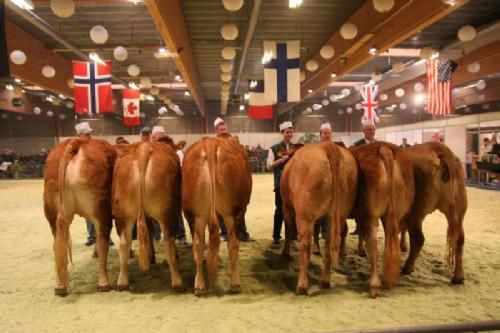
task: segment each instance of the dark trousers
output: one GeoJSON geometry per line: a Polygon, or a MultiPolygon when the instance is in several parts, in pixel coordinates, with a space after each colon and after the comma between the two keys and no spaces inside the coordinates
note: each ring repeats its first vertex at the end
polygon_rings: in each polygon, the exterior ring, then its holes
{"type": "Polygon", "coordinates": [[[179,239],[185,239],[186,237],[186,233],[182,215],[183,214],[179,212],[177,228],[176,233],[176,238],[179,239]]]}
{"type": "Polygon", "coordinates": [[[84,220],[86,221],[86,226],[88,235],[87,240],[95,242],[96,238],[96,233],[94,224],[89,220],[84,220]]]}
{"type": "MultiPolygon", "coordinates": [[[[244,237],[249,237],[249,234],[247,230],[246,222],[244,216],[243,219],[241,227],[241,235],[244,239],[244,237]]],[[[220,235],[223,236],[227,237],[227,230],[224,223],[222,219],[219,219],[220,235]]]]}
{"type": "Polygon", "coordinates": [[[280,240],[281,238],[281,231],[283,223],[283,219],[282,204],[281,194],[279,188],[278,188],[276,189],[275,190],[275,209],[274,218],[273,235],[272,235],[274,240],[280,240]]]}
{"type": "Polygon", "coordinates": [[[319,219],[318,224],[319,222],[320,232],[323,238],[326,238],[327,228],[327,218],[325,217],[323,217],[319,219]]]}

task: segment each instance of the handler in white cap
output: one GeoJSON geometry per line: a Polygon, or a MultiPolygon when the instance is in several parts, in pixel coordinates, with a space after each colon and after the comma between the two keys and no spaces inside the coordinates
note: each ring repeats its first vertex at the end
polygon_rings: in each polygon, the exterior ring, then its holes
{"type": "Polygon", "coordinates": [[[267,168],[273,171],[274,175],[275,208],[273,231],[273,245],[280,245],[281,232],[283,221],[282,203],[280,191],[280,179],[285,164],[288,159],[288,155],[279,156],[281,151],[286,151],[290,148],[292,139],[294,134],[293,124],[289,121],[286,121],[278,125],[283,139],[278,143],[272,146],[269,150],[267,161],[267,168]]]}
{"type": "Polygon", "coordinates": [[[364,144],[368,144],[376,142],[375,137],[375,125],[373,119],[363,119],[362,122],[363,128],[364,138],[359,140],[354,143],[354,146],[359,146],[364,144]]]}
{"type": "Polygon", "coordinates": [[[227,126],[222,118],[218,117],[214,122],[214,126],[215,132],[217,137],[220,137],[226,134],[228,134],[228,131],[227,126]]]}
{"type": "Polygon", "coordinates": [[[332,137],[332,131],[331,124],[329,123],[323,123],[322,125],[321,123],[319,135],[320,135],[320,141],[323,142],[327,141],[331,141],[332,137]]]}
{"type": "Polygon", "coordinates": [[[90,138],[90,136],[93,131],[88,122],[82,122],[77,124],[76,124],[75,128],[77,135],[81,138],[90,138]]]}
{"type": "Polygon", "coordinates": [[[167,136],[166,132],[163,126],[154,126],[151,133],[151,140],[152,142],[156,142],[161,138],[167,136]]]}

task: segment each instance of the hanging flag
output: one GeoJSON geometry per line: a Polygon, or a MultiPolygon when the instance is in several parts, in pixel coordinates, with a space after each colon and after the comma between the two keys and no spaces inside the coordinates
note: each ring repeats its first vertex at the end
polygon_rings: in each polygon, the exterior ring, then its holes
{"type": "Polygon", "coordinates": [[[249,110],[248,115],[250,119],[273,119],[273,107],[271,103],[265,99],[264,88],[264,80],[249,80],[249,110]]]}
{"type": "Polygon", "coordinates": [[[264,41],[264,55],[265,61],[264,67],[265,95],[266,99],[274,104],[278,102],[295,102],[300,101],[300,41],[279,42],[271,41],[264,41]]]}
{"type": "Polygon", "coordinates": [[[88,114],[90,115],[107,112],[112,112],[112,100],[111,77],[111,61],[106,61],[102,63],[77,61],[73,61],[74,86],[75,112],[79,114],[88,114]]]}
{"type": "Polygon", "coordinates": [[[443,116],[447,114],[451,114],[453,111],[451,84],[452,73],[456,68],[457,64],[450,60],[445,60],[431,59],[427,61],[427,75],[428,85],[427,83],[428,92],[427,96],[428,102],[428,108],[427,112],[431,114],[443,116]]]}
{"type": "Polygon", "coordinates": [[[123,122],[125,126],[136,126],[140,125],[141,121],[140,116],[140,90],[134,89],[123,89],[123,95],[122,99],[123,103],[123,122]]]}
{"type": "Polygon", "coordinates": [[[360,92],[363,99],[361,105],[364,109],[364,113],[362,119],[362,120],[369,119],[378,122],[379,120],[375,110],[379,105],[379,104],[375,99],[378,93],[378,85],[365,85],[360,92]]]}

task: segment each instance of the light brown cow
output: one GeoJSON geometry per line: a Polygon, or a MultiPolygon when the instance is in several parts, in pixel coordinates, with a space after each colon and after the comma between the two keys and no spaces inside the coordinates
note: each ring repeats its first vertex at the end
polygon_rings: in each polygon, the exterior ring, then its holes
{"type": "Polygon", "coordinates": [[[369,294],[372,298],[380,295],[381,283],[377,270],[377,239],[376,235],[379,217],[384,225],[385,236],[384,263],[384,273],[383,277],[385,286],[391,288],[398,282],[400,271],[399,224],[405,215],[410,211],[414,198],[414,190],[413,171],[411,161],[405,151],[392,144],[384,142],[378,142],[370,144],[354,147],[350,149],[358,164],[359,172],[358,194],[352,214],[356,221],[360,235],[365,242],[371,266],[371,273],[369,294]]]}
{"type": "Polygon", "coordinates": [[[296,294],[307,294],[308,284],[307,270],[311,252],[311,238],[313,234],[315,223],[321,218],[326,217],[328,221],[328,230],[325,243],[324,267],[322,273],[320,284],[320,288],[330,288],[330,271],[332,260],[337,264],[339,255],[341,222],[347,218],[353,206],[355,200],[358,174],[355,160],[347,149],[338,146],[332,142],[324,142],[308,145],[297,151],[285,167],[281,179],[280,187],[283,203],[283,211],[285,222],[285,242],[283,253],[287,257],[290,253],[291,230],[292,223],[296,223],[298,236],[300,244],[300,271],[296,290],[296,294]]]}
{"type": "Polygon", "coordinates": [[[172,146],[165,143],[144,142],[138,145],[132,146],[116,162],[113,177],[112,199],[113,209],[117,231],[120,237],[120,272],[117,284],[117,290],[124,290],[129,288],[129,281],[127,265],[131,245],[132,229],[137,220],[137,229],[139,244],[139,264],[141,269],[147,270],[154,261],[154,247],[152,239],[152,228],[147,226],[145,216],[151,217],[159,223],[164,234],[164,246],[171,276],[171,287],[177,290],[182,290],[182,280],[178,268],[175,243],[175,232],[180,205],[181,172],[179,159],[172,146]]]}
{"type": "Polygon", "coordinates": [[[97,240],[97,251],[99,255],[99,272],[98,291],[109,291],[110,287],[107,269],[108,244],[112,225],[111,202],[111,185],[113,165],[117,154],[108,143],[102,140],[76,138],[67,140],[55,147],[48,156],[45,167],[44,204],[45,215],[50,224],[54,240],[54,250],[56,266],[56,280],[55,295],[66,296],[69,289],[68,256],[71,260],[71,246],[69,228],[75,213],[89,220],[95,225],[97,240]]]}
{"type": "MultiPolygon", "coordinates": [[[[410,274],[414,269],[415,262],[424,243],[424,236],[422,232],[422,224],[425,217],[437,209],[445,215],[448,222],[447,238],[448,250],[447,262],[449,270],[453,271],[452,282],[460,284],[464,279],[464,274],[462,262],[464,241],[463,219],[467,208],[467,199],[462,166],[458,158],[452,153],[450,149],[441,143],[429,142],[411,147],[405,151],[410,154],[414,169],[415,181],[415,202],[412,212],[405,221],[403,227],[408,228],[410,239],[410,253],[403,269],[403,274],[410,274]]],[[[405,245],[404,230],[402,230],[401,246],[405,245]]]]}
{"type": "Polygon", "coordinates": [[[241,234],[240,230],[250,197],[252,185],[252,180],[246,150],[237,142],[227,138],[205,138],[191,146],[184,156],[182,175],[182,203],[184,214],[189,224],[193,240],[193,253],[196,266],[196,273],[194,287],[194,294],[201,297],[205,292],[205,282],[202,268],[205,243],[205,229],[207,225],[209,230],[208,259],[207,257],[208,274],[210,287],[214,288],[217,276],[220,243],[218,218],[222,218],[227,230],[228,236],[227,244],[231,265],[231,291],[240,292],[240,276],[237,263],[239,247],[239,240],[236,236],[241,234]]]}

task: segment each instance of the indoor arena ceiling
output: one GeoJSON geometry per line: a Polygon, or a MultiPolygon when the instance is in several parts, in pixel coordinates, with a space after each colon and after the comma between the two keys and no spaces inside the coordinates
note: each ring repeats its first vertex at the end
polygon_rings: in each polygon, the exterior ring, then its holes
{"type": "MultiPolygon", "coordinates": [[[[419,63],[418,48],[429,47],[448,52],[452,49],[462,49],[462,57],[467,47],[457,43],[457,30],[468,23],[478,29],[478,34],[492,26],[499,31],[500,7],[497,0],[428,0],[424,1],[396,0],[394,8],[388,13],[376,13],[371,0],[303,0],[301,8],[289,9],[288,0],[245,0],[242,8],[235,12],[226,11],[221,0],[150,0],[146,1],[116,0],[75,0],[76,12],[72,17],[64,19],[52,14],[48,0],[34,0],[35,8],[33,12],[63,39],[85,53],[96,50],[104,58],[111,58],[114,47],[121,45],[128,49],[129,57],[125,62],[113,62],[113,75],[119,82],[126,83],[139,80],[126,74],[128,65],[135,64],[141,68],[141,76],[151,77],[154,83],[162,86],[174,100],[188,110],[206,112],[205,101],[214,101],[219,105],[221,86],[221,49],[227,45],[236,48],[236,56],[233,62],[230,99],[228,113],[236,113],[244,93],[248,92],[247,80],[263,78],[262,47],[264,40],[301,40],[300,63],[306,77],[301,86],[303,102],[278,105],[278,115],[301,113],[315,103],[321,104],[324,100],[346,88],[351,88],[351,96],[312,113],[320,115],[326,112],[344,113],[348,107],[353,107],[353,115],[357,112],[354,105],[360,100],[353,86],[371,79],[373,73],[382,74],[381,91],[389,91],[400,85],[412,85],[422,79],[421,75],[408,75],[410,65],[419,63]],[[98,46],[89,39],[89,29],[98,24],[105,26],[109,33],[109,39],[104,46],[98,46]],[[346,21],[358,25],[359,35],[351,41],[340,40],[339,29],[346,21]],[[238,37],[232,41],[224,41],[219,30],[225,23],[234,23],[238,29],[238,37]],[[335,56],[328,61],[319,57],[319,51],[329,40],[335,48],[335,56]],[[307,71],[304,64],[310,59],[317,59],[320,68],[313,73],[307,71]],[[154,55],[163,44],[169,48],[170,57],[156,59],[154,55]],[[396,74],[391,68],[395,61],[402,61],[408,70],[396,74]],[[245,39],[253,22],[255,26],[246,50],[245,39]],[[374,46],[380,48],[375,55],[369,55],[366,50],[374,46]],[[334,80],[330,76],[331,72],[340,73],[334,80]],[[388,48],[392,49],[390,53],[381,53],[388,48]]],[[[33,23],[34,19],[13,10],[9,5],[7,13],[8,19],[41,41],[48,48],[69,59],[80,58],[33,23]]],[[[425,115],[409,109],[398,116],[386,107],[400,104],[390,98],[382,105],[387,118],[399,118],[390,121],[397,123],[425,119],[425,115]]],[[[492,82],[496,87],[498,65],[492,65],[479,76],[461,78],[460,85],[466,87],[472,81],[481,78],[492,82]]],[[[486,91],[483,99],[469,101],[465,96],[457,102],[471,105],[489,102],[486,91]]],[[[498,56],[500,47],[494,47],[488,56],[498,56]]],[[[488,46],[486,42],[476,48],[488,46]]],[[[483,110],[482,106],[470,109],[483,110]]]]}

